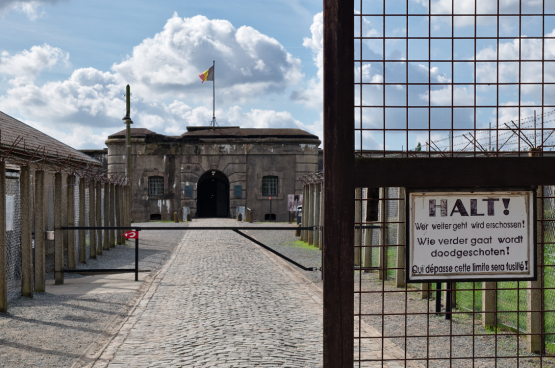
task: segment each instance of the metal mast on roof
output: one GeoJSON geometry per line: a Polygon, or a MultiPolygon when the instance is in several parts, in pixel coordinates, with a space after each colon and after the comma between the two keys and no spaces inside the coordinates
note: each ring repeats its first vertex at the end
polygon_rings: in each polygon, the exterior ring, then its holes
{"type": "Polygon", "coordinates": [[[126,88],[126,114],[122,119],[126,125],[126,176],[129,182],[130,181],[131,173],[131,163],[130,156],[131,152],[130,137],[130,124],[134,124],[133,123],[130,117],[130,85],[128,84],[126,88]]]}
{"type": "Polygon", "coordinates": [[[215,115],[215,60],[213,60],[213,102],[213,117],[210,126],[213,131],[215,129],[217,125],[215,115]]]}

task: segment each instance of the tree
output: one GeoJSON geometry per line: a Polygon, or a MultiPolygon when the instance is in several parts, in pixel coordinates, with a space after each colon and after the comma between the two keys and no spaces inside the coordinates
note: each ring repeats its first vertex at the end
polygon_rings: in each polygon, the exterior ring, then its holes
{"type": "Polygon", "coordinates": [[[416,152],[420,152],[422,150],[421,145],[421,144],[419,141],[415,149],[416,152]]]}

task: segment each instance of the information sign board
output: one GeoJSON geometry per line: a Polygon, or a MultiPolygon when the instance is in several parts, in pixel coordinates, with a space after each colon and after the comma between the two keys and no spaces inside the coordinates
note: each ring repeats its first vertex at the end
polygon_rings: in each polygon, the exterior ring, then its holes
{"type": "Polygon", "coordinates": [[[532,280],[536,279],[535,190],[477,191],[413,191],[407,190],[407,270],[406,274],[407,282],[419,282],[461,281],[532,280]]]}

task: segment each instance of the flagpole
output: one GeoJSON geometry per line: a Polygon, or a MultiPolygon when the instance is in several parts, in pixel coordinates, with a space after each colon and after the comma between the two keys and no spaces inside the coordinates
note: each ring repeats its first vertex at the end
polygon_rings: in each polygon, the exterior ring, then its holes
{"type": "Polygon", "coordinates": [[[215,129],[215,60],[213,60],[213,113],[212,128],[215,129]]]}

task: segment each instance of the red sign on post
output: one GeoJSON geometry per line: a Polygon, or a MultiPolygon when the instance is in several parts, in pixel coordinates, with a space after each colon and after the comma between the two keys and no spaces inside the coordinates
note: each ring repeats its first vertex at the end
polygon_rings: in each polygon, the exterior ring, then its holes
{"type": "Polygon", "coordinates": [[[128,239],[138,239],[139,237],[139,232],[137,231],[127,231],[122,235],[128,239]]]}

